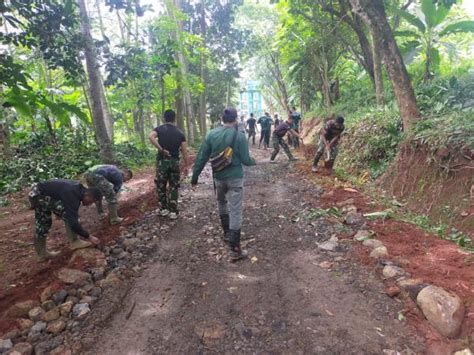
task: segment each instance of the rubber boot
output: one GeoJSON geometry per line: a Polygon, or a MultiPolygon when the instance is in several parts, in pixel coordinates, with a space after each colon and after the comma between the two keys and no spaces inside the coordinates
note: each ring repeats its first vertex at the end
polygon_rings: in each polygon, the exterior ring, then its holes
{"type": "Polygon", "coordinates": [[[99,201],[95,202],[97,212],[100,220],[104,220],[106,217],[106,216],[103,209],[102,202],[103,201],[99,201]]]}
{"type": "Polygon", "coordinates": [[[73,231],[72,230],[68,224],[66,222],[66,231],[67,237],[70,243],[70,249],[74,250],[86,248],[92,246],[92,243],[89,242],[78,238],[77,234],[73,231]]]}
{"type": "Polygon", "coordinates": [[[248,252],[246,250],[242,250],[240,245],[241,231],[242,230],[230,230],[229,232],[230,242],[229,240],[230,249],[230,253],[231,261],[237,261],[245,258],[248,256],[248,252]]]}
{"type": "Polygon", "coordinates": [[[34,238],[34,246],[38,257],[38,261],[42,262],[52,258],[60,254],[60,252],[53,251],[49,252],[47,251],[46,244],[46,238],[34,238]]]}
{"type": "Polygon", "coordinates": [[[222,240],[227,244],[228,244],[230,239],[229,232],[229,224],[230,222],[228,213],[223,215],[220,215],[221,225],[223,229],[224,235],[223,233],[222,240]]]}
{"type": "Polygon", "coordinates": [[[334,160],[330,160],[325,162],[325,167],[327,171],[327,174],[332,174],[333,172],[333,170],[334,160]]]}
{"type": "Polygon", "coordinates": [[[118,205],[116,204],[110,204],[108,205],[109,211],[109,215],[110,225],[115,225],[120,224],[123,220],[124,219],[120,217],[119,218],[117,208],[118,210],[118,205]]]}

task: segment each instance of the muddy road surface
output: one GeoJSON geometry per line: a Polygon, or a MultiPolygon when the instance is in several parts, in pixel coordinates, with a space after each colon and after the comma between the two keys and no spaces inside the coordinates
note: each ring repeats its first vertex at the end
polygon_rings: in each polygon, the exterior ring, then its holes
{"type": "Polygon", "coordinates": [[[139,278],[135,280],[117,311],[104,325],[94,328],[88,354],[155,354],[246,353],[290,354],[309,353],[332,354],[393,354],[397,351],[406,354],[423,352],[423,343],[409,326],[399,320],[403,306],[402,302],[383,293],[383,284],[373,269],[361,266],[347,256],[352,244],[341,239],[334,251],[324,251],[317,246],[334,234],[339,235],[354,233],[350,228],[330,218],[315,218],[305,200],[307,196],[316,197],[323,193],[323,189],[303,181],[281,153],[276,164],[269,164],[267,152],[255,151],[259,165],[246,169],[243,238],[243,245],[249,252],[249,259],[234,263],[229,262],[226,248],[220,240],[221,233],[210,172],[203,172],[197,191],[183,190],[180,218],[175,222],[167,222],[157,217],[148,223],[169,224],[169,231],[155,239],[157,254],[139,278]]]}

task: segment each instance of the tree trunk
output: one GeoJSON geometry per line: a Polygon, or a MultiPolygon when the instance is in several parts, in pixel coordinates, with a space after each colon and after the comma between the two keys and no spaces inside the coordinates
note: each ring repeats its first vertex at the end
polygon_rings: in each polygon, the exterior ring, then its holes
{"type": "Polygon", "coordinates": [[[115,158],[111,140],[109,137],[105,121],[104,108],[102,100],[103,96],[102,87],[99,69],[96,57],[94,45],[92,37],[89,19],[86,7],[85,0],[78,0],[81,22],[81,30],[84,42],[84,52],[86,61],[86,65],[89,81],[89,95],[91,100],[92,112],[92,117],[94,125],[95,133],[99,146],[101,159],[106,163],[113,163],[115,158]]]}
{"type": "Polygon", "coordinates": [[[183,113],[183,100],[182,91],[181,87],[178,87],[175,94],[175,104],[176,108],[177,124],[178,128],[179,128],[183,131],[185,131],[183,113]]]}
{"type": "Polygon", "coordinates": [[[280,95],[282,101],[282,105],[285,111],[288,112],[290,111],[289,98],[287,87],[281,71],[279,60],[276,54],[270,52],[268,56],[270,60],[268,64],[269,70],[277,84],[280,95]]]}
{"type": "MultiPolygon", "coordinates": [[[[201,80],[204,86],[204,88],[200,95],[199,102],[199,110],[200,132],[203,137],[207,134],[206,116],[207,111],[206,107],[207,91],[207,75],[208,77],[207,68],[207,59],[204,51],[202,51],[200,61],[201,59],[201,80]]],[[[200,9],[201,10],[200,17],[200,28],[204,46],[206,42],[206,29],[205,6],[205,1],[201,0],[200,9]]]]}
{"type": "Polygon", "coordinates": [[[181,81],[183,94],[184,109],[186,114],[186,118],[188,138],[188,143],[193,146],[194,142],[194,127],[193,129],[194,114],[192,104],[192,99],[190,91],[183,85],[188,75],[188,64],[185,56],[181,38],[182,28],[182,21],[177,18],[175,9],[181,9],[181,0],[173,0],[173,9],[169,0],[166,2],[168,14],[171,15],[176,25],[177,30],[171,33],[178,45],[177,58],[180,64],[180,74],[181,78],[177,81],[181,81]]]}
{"type": "Polygon", "coordinates": [[[10,140],[9,115],[6,108],[3,107],[4,101],[3,88],[0,84],[0,117],[4,118],[3,122],[0,121],[0,143],[2,147],[3,158],[5,159],[9,158],[11,154],[10,145],[10,140]]]}
{"type": "Polygon", "coordinates": [[[113,143],[114,139],[113,118],[110,116],[109,112],[109,106],[106,94],[105,88],[103,84],[102,78],[99,76],[100,80],[101,92],[101,98],[102,106],[104,117],[104,122],[106,126],[107,133],[110,141],[113,143]]]}
{"type": "Polygon", "coordinates": [[[161,121],[164,117],[165,107],[166,104],[165,87],[164,75],[161,75],[160,80],[161,98],[161,118],[159,117],[157,117],[157,125],[161,125],[161,121]]]}
{"type": "Polygon", "coordinates": [[[123,23],[120,14],[118,10],[116,10],[116,14],[120,31],[121,37],[121,42],[124,43],[125,43],[125,36],[124,32],[123,23]]]}
{"type": "Polygon", "coordinates": [[[372,46],[373,48],[374,80],[377,106],[382,107],[385,105],[385,100],[383,80],[382,67],[382,57],[380,51],[380,39],[377,32],[372,32],[372,37],[373,41],[372,46]]]}
{"type": "Polygon", "coordinates": [[[387,71],[389,77],[392,84],[399,108],[405,130],[409,130],[413,122],[420,118],[421,114],[417,105],[416,99],[409,75],[404,64],[403,60],[386,17],[384,6],[382,0],[350,0],[354,12],[358,13],[367,23],[373,33],[378,33],[380,37],[380,48],[387,71]]]}
{"type": "Polygon", "coordinates": [[[97,11],[99,22],[99,27],[102,37],[102,39],[106,39],[104,23],[103,24],[103,19],[100,6],[100,0],[96,0],[95,3],[95,4],[97,11]]]}

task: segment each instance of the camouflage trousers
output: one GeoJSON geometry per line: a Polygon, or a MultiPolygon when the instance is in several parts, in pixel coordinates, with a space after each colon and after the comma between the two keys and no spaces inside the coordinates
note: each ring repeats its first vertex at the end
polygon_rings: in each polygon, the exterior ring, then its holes
{"type": "MultiPolygon", "coordinates": [[[[116,194],[114,190],[114,185],[107,180],[103,175],[96,173],[92,171],[88,171],[85,175],[86,182],[89,187],[94,187],[98,188],[106,200],[109,205],[118,204],[116,194]]],[[[102,200],[95,202],[98,213],[100,214],[104,213],[102,204],[102,200]]]]}
{"type": "Polygon", "coordinates": [[[164,159],[160,157],[157,159],[156,176],[155,181],[159,199],[161,204],[161,208],[177,213],[178,211],[178,193],[180,178],[180,161],[176,158],[164,159]]]}
{"type": "Polygon", "coordinates": [[[272,139],[273,151],[271,155],[271,161],[275,160],[275,159],[278,154],[280,150],[280,146],[281,146],[290,160],[294,159],[294,158],[289,148],[289,147],[282,137],[278,137],[275,133],[272,137],[272,139]]]}
{"type": "Polygon", "coordinates": [[[322,139],[319,139],[318,145],[317,147],[317,151],[314,159],[313,166],[317,166],[320,160],[324,153],[328,154],[328,157],[325,157],[326,162],[327,160],[331,165],[332,166],[333,165],[338,153],[338,145],[336,144],[332,145],[329,151],[330,152],[326,152],[326,147],[322,139]]]}
{"type": "Polygon", "coordinates": [[[65,209],[62,201],[53,199],[50,197],[41,195],[38,188],[36,184],[34,184],[29,195],[29,200],[31,207],[35,212],[35,239],[41,239],[46,238],[47,234],[52,226],[52,213],[61,218],[66,224],[66,218],[65,209]]]}

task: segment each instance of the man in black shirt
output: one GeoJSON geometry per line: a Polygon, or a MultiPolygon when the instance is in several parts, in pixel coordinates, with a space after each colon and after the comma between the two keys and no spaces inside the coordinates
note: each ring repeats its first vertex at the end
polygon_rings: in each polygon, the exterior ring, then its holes
{"type": "Polygon", "coordinates": [[[248,137],[249,142],[252,137],[252,144],[255,145],[256,131],[256,120],[253,113],[252,114],[251,112],[250,117],[247,121],[248,137]]]}
{"type": "Polygon", "coordinates": [[[79,222],[79,208],[81,203],[86,206],[102,199],[102,195],[99,189],[93,187],[87,189],[77,181],[62,179],[57,179],[33,184],[29,197],[31,208],[35,210],[35,221],[36,229],[34,241],[34,245],[40,261],[50,258],[58,254],[57,252],[48,252],[46,248],[46,237],[52,225],[52,212],[65,222],[67,236],[71,244],[71,249],[78,249],[88,247],[92,243],[79,239],[77,235],[90,240],[94,244],[98,244],[98,239],[91,235],[83,228],[79,222]]]}
{"type": "Polygon", "coordinates": [[[325,125],[320,134],[317,152],[313,162],[312,171],[317,173],[317,166],[322,155],[326,152],[327,156],[325,160],[325,167],[331,172],[336,158],[338,153],[338,145],[341,135],[345,128],[344,123],[344,119],[342,116],[338,116],[335,120],[333,119],[328,120],[325,125]]]}
{"type": "Polygon", "coordinates": [[[150,134],[149,139],[152,144],[158,149],[156,175],[155,181],[161,205],[160,216],[167,216],[171,219],[176,219],[178,214],[178,192],[180,177],[180,150],[184,160],[184,175],[188,175],[188,157],[186,140],[183,132],[174,125],[176,115],[173,110],[167,110],[164,114],[165,124],[157,127],[150,134]],[[169,192],[167,187],[169,184],[169,192]]]}
{"type": "Polygon", "coordinates": [[[290,161],[294,161],[298,159],[292,156],[292,154],[287,144],[284,140],[284,137],[287,133],[296,139],[300,139],[300,138],[297,132],[293,130],[293,119],[290,114],[287,121],[279,124],[274,131],[272,137],[273,151],[269,162],[275,162],[275,159],[280,150],[280,146],[283,148],[288,157],[290,161]]]}

